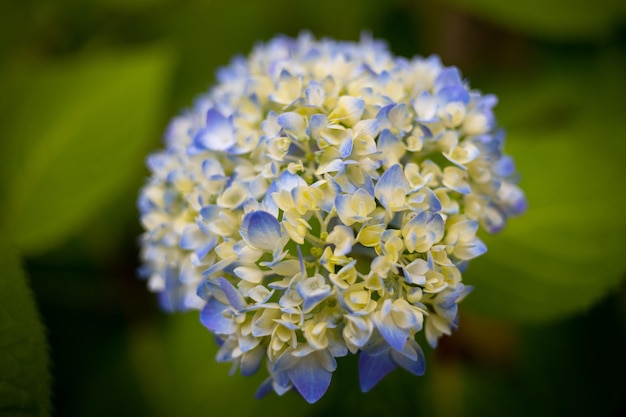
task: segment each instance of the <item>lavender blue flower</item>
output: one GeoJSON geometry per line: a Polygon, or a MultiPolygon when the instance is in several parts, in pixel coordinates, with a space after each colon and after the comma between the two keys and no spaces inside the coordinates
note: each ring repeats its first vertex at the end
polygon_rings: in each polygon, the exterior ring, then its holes
{"type": "Polygon", "coordinates": [[[245,376],[254,373],[265,363],[269,375],[257,395],[273,391],[281,395],[294,387],[310,404],[320,399],[330,385],[337,357],[359,354],[360,389],[370,391],[385,375],[399,366],[418,376],[424,373],[426,361],[414,337],[423,330],[431,347],[458,325],[458,304],[472,288],[463,284],[461,270],[468,261],[486,252],[486,247],[476,234],[481,228],[491,233],[502,229],[508,217],[524,212],[525,196],[517,185],[513,160],[503,153],[503,132],[497,128],[493,110],[496,98],[471,89],[456,68],[443,66],[438,57],[395,58],[382,43],[365,36],[358,43],[316,39],[305,33],[296,38],[278,37],[256,47],[248,58],[238,58],[217,73],[218,83],[186,112],[173,119],[165,134],[165,149],[147,158],[151,176],[138,198],[142,224],[142,272],[167,311],[199,309],[201,322],[219,341],[218,361],[232,362],[245,376]]]}

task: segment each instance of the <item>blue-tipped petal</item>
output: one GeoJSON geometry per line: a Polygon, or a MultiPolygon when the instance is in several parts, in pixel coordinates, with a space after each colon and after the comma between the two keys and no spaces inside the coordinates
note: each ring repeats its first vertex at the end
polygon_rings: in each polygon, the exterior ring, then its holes
{"type": "Polygon", "coordinates": [[[273,388],[279,396],[284,394],[290,390],[293,386],[288,374],[285,370],[281,372],[275,372],[274,375],[273,388]]]}
{"type": "Polygon", "coordinates": [[[269,213],[262,211],[255,211],[247,214],[244,218],[242,222],[240,233],[244,240],[253,247],[269,251],[273,251],[278,245],[279,241],[282,236],[280,224],[276,218],[269,213]]]}
{"type": "Polygon", "coordinates": [[[291,191],[295,188],[299,186],[307,186],[307,184],[299,175],[293,174],[285,170],[279,177],[276,183],[276,191],[279,192],[284,190],[291,191]]]}
{"type": "Polygon", "coordinates": [[[200,247],[204,243],[206,242],[207,238],[197,227],[193,226],[187,226],[183,231],[180,238],[179,245],[181,249],[190,250],[194,250],[200,247]]]}
{"type": "Polygon", "coordinates": [[[269,377],[263,381],[257,390],[255,394],[255,399],[260,399],[264,397],[270,393],[273,389],[273,377],[269,377]]]}
{"type": "Polygon", "coordinates": [[[221,288],[232,307],[238,310],[243,310],[247,305],[242,295],[226,278],[220,277],[218,280],[220,288],[221,288]]]}
{"type": "Polygon", "coordinates": [[[378,147],[383,153],[385,149],[391,149],[400,142],[399,138],[395,135],[388,129],[384,129],[380,134],[378,140],[378,147]]]}
{"type": "Polygon", "coordinates": [[[470,98],[466,88],[461,85],[453,85],[442,88],[438,93],[436,97],[446,103],[453,102],[461,102],[468,105],[470,98]]]}
{"type": "Polygon", "coordinates": [[[341,143],[338,149],[340,154],[342,158],[347,158],[352,153],[353,145],[353,139],[351,136],[347,136],[341,143]]]}
{"type": "Polygon", "coordinates": [[[240,365],[241,374],[245,376],[250,376],[257,372],[261,364],[262,360],[265,355],[265,349],[259,346],[259,347],[243,354],[240,365]]]}
{"type": "Polygon", "coordinates": [[[416,357],[417,358],[413,359],[404,354],[400,352],[395,351],[391,351],[391,356],[394,362],[403,368],[415,375],[420,376],[424,374],[426,365],[423,351],[417,343],[414,342],[409,345],[408,343],[406,348],[414,350],[415,351],[411,353],[416,353],[416,357]]]}
{"type": "Polygon", "coordinates": [[[383,378],[397,367],[396,363],[391,358],[388,352],[383,353],[375,356],[371,356],[361,350],[359,357],[359,383],[362,392],[368,392],[383,378]]]}
{"type": "Polygon", "coordinates": [[[216,298],[211,298],[207,303],[203,309],[200,316],[201,323],[208,329],[217,334],[231,334],[235,332],[237,327],[233,320],[225,317],[224,318],[223,311],[228,307],[221,303],[216,298]]]}
{"type": "Polygon", "coordinates": [[[435,85],[440,88],[448,86],[461,85],[462,81],[460,71],[455,67],[452,66],[442,69],[435,81],[435,85]]]}
{"type": "Polygon", "coordinates": [[[214,205],[210,205],[208,206],[202,207],[199,213],[202,218],[208,222],[214,221],[214,220],[218,219],[221,210],[218,206],[214,205]]]}
{"type": "Polygon", "coordinates": [[[305,122],[303,118],[300,114],[293,112],[289,112],[281,114],[277,117],[277,121],[278,125],[288,131],[297,132],[304,131],[305,127],[305,122]]]}
{"type": "Polygon", "coordinates": [[[234,145],[236,140],[234,133],[232,122],[229,118],[224,117],[217,109],[210,109],[207,113],[206,122],[206,126],[199,131],[194,138],[194,145],[199,148],[215,151],[224,151],[234,145]]]}
{"type": "Polygon", "coordinates": [[[460,259],[467,260],[472,259],[482,255],[487,252],[487,248],[485,244],[479,238],[475,238],[471,244],[464,245],[462,253],[463,256],[459,256],[460,259]]]}
{"type": "Polygon", "coordinates": [[[293,384],[306,401],[311,404],[316,402],[322,397],[329,387],[332,377],[332,373],[326,370],[318,364],[314,353],[302,358],[291,368],[287,372],[293,384]]]}
{"type": "Polygon", "coordinates": [[[375,195],[384,207],[389,210],[395,201],[394,200],[397,196],[396,190],[400,189],[406,192],[409,187],[409,183],[405,176],[401,166],[399,164],[395,164],[386,170],[381,176],[374,188],[375,195]]]}
{"type": "Polygon", "coordinates": [[[331,287],[328,285],[322,285],[314,289],[310,288],[308,283],[309,279],[298,282],[297,287],[296,285],[297,292],[303,300],[302,311],[306,313],[310,312],[313,308],[330,295],[331,291],[331,287]]]}
{"type": "Polygon", "coordinates": [[[326,116],[322,114],[315,114],[310,117],[309,123],[309,134],[314,140],[318,140],[320,136],[322,129],[328,125],[328,120],[326,116]]]}
{"type": "Polygon", "coordinates": [[[391,316],[389,316],[381,323],[377,323],[377,327],[381,335],[395,350],[402,351],[407,341],[409,333],[409,329],[402,329],[395,325],[391,319],[391,316]]]}
{"type": "Polygon", "coordinates": [[[396,105],[390,109],[388,115],[388,119],[392,126],[398,128],[402,128],[407,122],[410,114],[409,113],[408,108],[405,103],[401,103],[396,105]]]}
{"type": "Polygon", "coordinates": [[[308,106],[317,107],[322,105],[325,98],[326,98],[326,94],[323,88],[319,82],[315,81],[310,81],[305,91],[306,102],[308,106]]]}
{"type": "Polygon", "coordinates": [[[513,159],[509,156],[505,155],[493,164],[493,172],[497,175],[504,177],[507,177],[515,173],[515,165],[513,159]]]}
{"type": "Polygon", "coordinates": [[[273,181],[270,185],[265,194],[263,201],[263,206],[265,207],[266,211],[275,216],[277,216],[279,211],[278,207],[271,196],[271,195],[279,190],[275,181],[273,181]]]}
{"type": "MultiPolygon", "coordinates": [[[[431,122],[436,120],[435,116],[437,109],[437,104],[435,100],[432,96],[429,91],[425,90],[413,101],[413,106],[417,116],[416,120],[423,122],[431,122]]],[[[431,134],[426,136],[432,136],[431,134]]]]}

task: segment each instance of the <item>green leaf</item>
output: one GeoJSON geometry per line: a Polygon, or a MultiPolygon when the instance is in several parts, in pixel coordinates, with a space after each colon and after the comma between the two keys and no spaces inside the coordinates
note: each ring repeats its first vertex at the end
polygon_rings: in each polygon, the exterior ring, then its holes
{"type": "Polygon", "coordinates": [[[109,200],[121,192],[127,184],[135,185],[143,169],[143,160],[152,138],[159,138],[160,112],[166,90],[171,56],[158,48],[128,53],[114,53],[98,56],[87,56],[51,66],[10,80],[2,109],[8,122],[0,128],[3,139],[0,151],[1,166],[0,197],[6,202],[0,210],[0,218],[20,249],[29,254],[42,251],[75,233],[109,200]]]}
{"type": "Polygon", "coordinates": [[[47,416],[50,412],[50,386],[51,378],[49,370],[47,347],[44,329],[39,319],[33,296],[27,284],[25,275],[20,266],[18,256],[11,246],[0,240],[0,416],[23,417],[47,416]]]}
{"type": "MultiPolygon", "coordinates": [[[[589,71],[572,80],[571,88],[580,90],[582,86],[594,86],[583,90],[578,101],[570,102],[570,117],[553,125],[529,122],[526,128],[518,127],[510,132],[506,150],[514,157],[522,177],[521,187],[526,191],[530,209],[520,219],[512,219],[501,234],[483,237],[489,250],[484,256],[471,262],[466,275],[466,282],[475,285],[476,290],[467,301],[467,305],[484,314],[528,321],[555,319],[589,307],[617,286],[626,271],[626,259],[623,252],[626,245],[626,196],[623,192],[623,179],[626,175],[626,147],[621,137],[619,107],[624,89],[624,83],[593,84],[593,80],[613,80],[614,68],[605,73],[604,69],[589,71]]],[[[537,111],[544,109],[545,102],[535,101],[537,111]]],[[[535,88],[526,84],[529,97],[533,97],[535,88]]],[[[506,103],[506,94],[502,94],[500,103],[506,103]]]]}
{"type": "Polygon", "coordinates": [[[511,0],[506,2],[495,0],[446,0],[450,3],[457,5],[466,10],[505,26],[534,35],[554,39],[595,39],[607,37],[616,33],[626,14],[626,7],[624,2],[620,0],[605,0],[595,3],[591,3],[585,0],[511,0]]]}

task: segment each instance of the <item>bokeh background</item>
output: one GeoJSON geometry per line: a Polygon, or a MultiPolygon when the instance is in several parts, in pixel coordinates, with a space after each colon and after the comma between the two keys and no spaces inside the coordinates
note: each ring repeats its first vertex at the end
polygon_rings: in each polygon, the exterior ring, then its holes
{"type": "Polygon", "coordinates": [[[626,368],[626,133],[626,2],[619,0],[447,0],[443,1],[251,0],[3,0],[0,4],[0,416],[155,416],[159,417],[356,415],[363,416],[626,416],[626,368]],[[145,155],[158,147],[167,122],[213,83],[215,68],[227,64],[234,54],[247,54],[255,43],[281,33],[295,36],[304,28],[318,37],[357,40],[363,30],[387,41],[394,52],[405,56],[439,54],[446,65],[458,65],[473,87],[500,97],[495,116],[507,131],[507,151],[515,157],[529,201],[529,211],[496,237],[485,237],[490,252],[472,263],[463,280],[476,288],[461,307],[460,329],[434,352],[427,347],[427,374],[420,379],[398,369],[368,394],[358,392],[355,358],[343,358],[326,397],[311,407],[295,393],[253,400],[254,391],[264,376],[228,376],[229,365],[214,363],[215,344],[194,313],[170,315],[159,311],[154,296],[136,276],[140,228],[134,200],[146,177],[145,155]]]}

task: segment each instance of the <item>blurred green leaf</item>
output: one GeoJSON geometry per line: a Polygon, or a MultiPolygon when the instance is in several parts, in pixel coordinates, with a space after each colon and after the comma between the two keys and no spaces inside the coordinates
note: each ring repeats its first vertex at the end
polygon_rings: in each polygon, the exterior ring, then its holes
{"type": "MultiPolygon", "coordinates": [[[[486,255],[472,262],[467,272],[467,282],[476,285],[477,291],[468,298],[468,305],[482,313],[521,320],[537,321],[556,318],[589,307],[617,285],[626,271],[626,260],[623,253],[626,243],[626,196],[619,187],[626,174],[626,145],[620,137],[620,103],[626,90],[624,82],[609,83],[607,88],[601,88],[592,82],[597,79],[614,80],[619,66],[600,66],[591,69],[586,68],[576,77],[564,77],[570,80],[570,89],[579,93],[560,98],[568,113],[562,120],[538,120],[529,114],[525,128],[522,121],[510,133],[506,151],[515,157],[522,180],[521,185],[527,194],[530,210],[519,219],[513,219],[500,235],[483,237],[490,251],[486,255]]],[[[536,114],[549,111],[554,102],[535,98],[545,97],[544,84],[524,85],[527,91],[525,100],[534,101],[536,114]]],[[[512,94],[511,98],[523,99],[523,95],[512,94]]],[[[504,90],[500,97],[506,102],[506,94],[504,90]]],[[[551,84],[549,77],[545,84],[551,84]]]]}
{"type": "Polygon", "coordinates": [[[626,3],[620,0],[604,0],[594,3],[584,0],[510,0],[505,2],[496,0],[446,0],[464,9],[505,26],[525,32],[531,35],[555,39],[595,39],[605,37],[614,34],[623,22],[626,15],[626,3]]]}
{"type": "Polygon", "coordinates": [[[158,137],[158,124],[172,58],[170,54],[158,49],[147,49],[130,53],[112,53],[100,56],[87,56],[52,66],[6,81],[5,94],[0,109],[6,113],[8,122],[0,127],[3,139],[0,151],[0,197],[6,202],[0,210],[1,220],[19,247],[28,254],[47,249],[74,233],[99,210],[104,203],[120,193],[142,170],[144,157],[152,137],[158,137]]]}
{"type": "Polygon", "coordinates": [[[39,319],[33,296],[27,284],[25,275],[20,266],[18,256],[11,246],[0,240],[0,416],[40,417],[49,415],[51,406],[50,401],[50,378],[47,347],[44,329],[39,319]]]}

